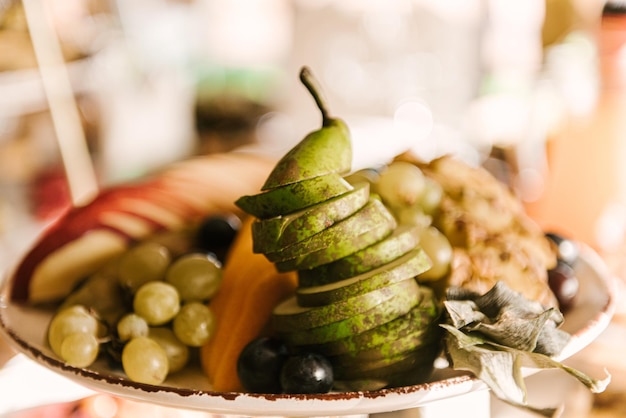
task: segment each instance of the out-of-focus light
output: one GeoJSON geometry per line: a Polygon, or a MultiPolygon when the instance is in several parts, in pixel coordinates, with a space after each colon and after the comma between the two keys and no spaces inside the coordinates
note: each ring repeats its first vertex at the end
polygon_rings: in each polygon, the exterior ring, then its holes
{"type": "Polygon", "coordinates": [[[118,409],[118,404],[112,396],[106,395],[95,395],[85,399],[83,402],[84,407],[89,416],[96,418],[113,418],[117,416],[119,408],[118,409]]]}
{"type": "Polygon", "coordinates": [[[453,23],[473,22],[484,12],[484,1],[454,0],[438,0],[434,1],[430,0],[413,0],[413,3],[430,11],[436,15],[440,16],[450,23],[455,22],[453,23]]]}
{"type": "Polygon", "coordinates": [[[212,57],[222,64],[229,66],[243,66],[265,64],[272,64],[284,58],[291,45],[292,18],[290,3],[285,0],[229,0],[225,1],[211,0],[208,4],[206,29],[212,57]]]}
{"type": "Polygon", "coordinates": [[[512,2],[508,0],[487,0],[489,11],[491,17],[490,21],[492,25],[497,25],[510,30],[515,27],[525,30],[532,30],[539,29],[542,25],[545,14],[545,5],[543,0],[535,0],[519,2],[512,2]]]}
{"type": "Polygon", "coordinates": [[[343,13],[350,15],[361,15],[365,12],[395,12],[406,13],[410,12],[414,2],[413,0],[398,0],[391,2],[384,0],[343,0],[338,2],[331,0],[299,0],[298,4],[308,8],[321,8],[330,6],[343,13]]]}
{"type": "Polygon", "coordinates": [[[621,246],[624,241],[624,235],[626,231],[626,207],[621,204],[614,204],[607,207],[597,221],[595,227],[596,242],[606,251],[612,251],[621,246]]]}
{"type": "Polygon", "coordinates": [[[626,83],[626,44],[620,48],[620,49],[618,53],[617,64],[618,68],[621,70],[619,73],[621,76],[622,83],[626,83]]]}
{"type": "Polygon", "coordinates": [[[433,117],[429,107],[422,101],[418,99],[409,99],[398,106],[395,111],[393,117],[396,131],[400,137],[406,137],[410,142],[411,138],[414,142],[425,140],[431,132],[433,128],[433,117]]]}
{"type": "Polygon", "coordinates": [[[519,2],[511,2],[507,0],[487,0],[486,5],[489,17],[488,24],[484,32],[483,59],[486,67],[492,72],[509,71],[514,70],[522,74],[533,74],[540,69],[542,62],[541,33],[541,27],[545,13],[545,6],[542,0],[534,0],[519,2]]]}
{"type": "Polygon", "coordinates": [[[521,198],[525,202],[535,202],[542,196],[545,190],[545,180],[543,175],[538,170],[530,168],[519,170],[519,172],[515,180],[515,186],[521,198]]]}
{"type": "Polygon", "coordinates": [[[469,142],[462,131],[444,124],[440,124],[434,123],[431,132],[427,137],[419,138],[412,142],[410,152],[423,161],[430,161],[436,158],[446,155],[450,155],[460,159],[473,166],[477,166],[481,164],[488,154],[490,147],[478,146],[469,142]]]}
{"type": "Polygon", "coordinates": [[[379,13],[368,13],[363,16],[362,23],[365,30],[369,35],[370,39],[383,47],[393,49],[395,44],[402,38],[407,29],[409,22],[405,14],[399,13],[391,8],[385,12],[379,13]]]}
{"type": "Polygon", "coordinates": [[[589,113],[595,106],[599,90],[599,82],[596,65],[597,61],[597,49],[589,36],[578,32],[571,32],[563,42],[552,47],[546,52],[546,69],[562,99],[563,103],[573,115],[583,115],[589,113]]]}
{"type": "Polygon", "coordinates": [[[272,154],[281,155],[294,145],[297,138],[293,120],[285,114],[280,112],[269,112],[258,119],[255,131],[256,138],[259,144],[265,152],[272,154]]]}
{"type": "Polygon", "coordinates": [[[302,8],[314,10],[318,10],[335,4],[334,0],[294,0],[294,2],[298,8],[302,8]]]}
{"type": "MultiPolygon", "coordinates": [[[[549,132],[556,128],[561,122],[564,116],[564,105],[559,99],[552,82],[548,80],[542,80],[537,83],[537,88],[535,89],[533,102],[534,114],[535,119],[545,131],[543,132],[549,132]]],[[[541,141],[543,142],[544,138],[542,136],[541,141]]]]}
{"type": "Polygon", "coordinates": [[[515,144],[523,139],[530,120],[530,107],[526,98],[511,94],[492,94],[481,98],[472,103],[468,112],[469,130],[473,139],[480,144],[486,145],[490,144],[507,145],[515,144]]]}
{"type": "MultiPolygon", "coordinates": [[[[352,169],[356,170],[375,166],[389,162],[399,155],[413,148],[415,144],[423,140],[423,136],[428,135],[433,122],[424,115],[416,118],[410,123],[403,123],[400,128],[393,118],[387,117],[375,117],[349,116],[344,119],[350,128],[353,147],[353,160],[352,169]]],[[[429,113],[429,109],[423,108],[422,112],[429,113]]]]}
{"type": "Polygon", "coordinates": [[[363,105],[364,101],[368,101],[377,96],[376,91],[379,85],[369,78],[367,71],[357,57],[337,55],[335,59],[329,60],[325,65],[323,69],[324,82],[330,91],[337,95],[342,100],[355,103],[355,105],[363,105]]]}

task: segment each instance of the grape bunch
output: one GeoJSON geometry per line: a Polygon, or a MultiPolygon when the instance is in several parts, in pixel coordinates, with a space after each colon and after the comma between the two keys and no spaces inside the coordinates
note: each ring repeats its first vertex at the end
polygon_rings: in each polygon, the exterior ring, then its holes
{"type": "Polygon", "coordinates": [[[433,219],[439,207],[443,194],[443,189],[437,182],[423,173],[420,168],[411,163],[403,161],[395,161],[376,170],[366,169],[355,172],[345,179],[354,184],[364,180],[368,182],[373,193],[379,196],[382,201],[390,210],[400,224],[414,225],[420,227],[420,245],[429,257],[432,264],[431,268],[417,276],[420,282],[434,281],[444,278],[449,270],[452,257],[452,247],[447,237],[433,225],[433,219]]]}
{"type": "Polygon", "coordinates": [[[48,329],[48,342],[53,352],[69,365],[82,368],[91,366],[101,353],[107,353],[112,360],[120,365],[130,380],[147,384],[160,384],[171,374],[183,369],[193,357],[193,351],[207,343],[213,334],[215,320],[208,303],[220,287],[222,276],[222,262],[210,248],[211,227],[219,226],[223,230],[215,236],[220,239],[220,245],[229,245],[224,241],[223,224],[212,217],[202,224],[188,250],[180,253],[157,241],[138,242],[110,264],[86,280],[81,289],[67,298],[53,316],[48,329]],[[110,313],[111,307],[103,305],[101,287],[90,287],[90,283],[102,286],[96,278],[107,277],[106,285],[114,288],[120,296],[115,303],[115,315],[102,315],[101,311],[110,313]]]}

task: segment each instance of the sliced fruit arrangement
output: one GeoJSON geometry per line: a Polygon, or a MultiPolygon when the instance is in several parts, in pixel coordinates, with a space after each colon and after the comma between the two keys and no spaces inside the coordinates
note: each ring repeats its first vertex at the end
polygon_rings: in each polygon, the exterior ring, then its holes
{"type": "Polygon", "coordinates": [[[300,77],[322,112],[322,127],[310,133],[278,162],[242,153],[202,157],[181,163],[141,183],[110,188],[85,207],[73,208],[46,231],[18,267],[11,294],[12,300],[37,305],[52,303],[59,307],[47,331],[51,350],[71,365],[87,368],[103,351],[118,362],[131,380],[156,385],[197,358],[215,391],[318,393],[333,390],[369,390],[424,382],[431,375],[434,360],[445,348],[443,303],[450,288],[481,295],[503,283],[544,307],[568,306],[575,295],[563,290],[576,280],[563,266],[564,256],[554,248],[555,236],[546,236],[526,217],[517,199],[489,173],[445,156],[426,164],[407,154],[384,166],[351,173],[352,145],[346,123],[330,116],[309,69],[304,68],[300,77]]]}
{"type": "Polygon", "coordinates": [[[416,276],[430,269],[430,260],[419,244],[418,232],[415,228],[399,227],[397,219],[380,198],[370,192],[370,183],[366,181],[349,181],[342,178],[351,170],[352,146],[348,129],[344,122],[330,116],[311,72],[305,66],[300,75],[302,81],[314,98],[322,114],[322,127],[308,135],[281,159],[269,175],[259,194],[241,196],[236,203],[243,210],[257,218],[252,227],[254,252],[261,253],[281,271],[298,271],[299,284],[295,295],[278,305],[273,312],[273,329],[291,354],[312,354],[325,356],[332,367],[334,380],[349,389],[374,389],[396,384],[398,376],[402,375],[403,382],[418,382],[429,374],[440,349],[437,327],[431,327],[439,315],[434,293],[417,282],[416,276]],[[391,333],[386,334],[377,346],[360,346],[356,341],[350,351],[336,356],[323,348],[328,344],[352,338],[363,333],[372,332],[392,322],[411,321],[412,333],[433,335],[422,338],[404,338],[391,351],[388,344],[399,337],[391,333]],[[430,316],[428,321],[417,322],[409,313],[416,310],[430,316]],[[285,191],[291,192],[298,189],[300,199],[284,198],[285,191]],[[419,367],[423,371],[410,374],[400,373],[403,369],[419,367]],[[345,188],[337,193],[334,187],[342,179],[345,188]]]}

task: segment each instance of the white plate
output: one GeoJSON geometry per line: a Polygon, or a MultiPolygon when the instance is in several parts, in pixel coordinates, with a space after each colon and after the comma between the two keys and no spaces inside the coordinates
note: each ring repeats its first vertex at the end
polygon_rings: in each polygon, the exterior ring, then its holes
{"type": "MultiPolygon", "coordinates": [[[[114,372],[107,368],[105,361],[99,361],[88,369],[80,369],[68,366],[58,360],[45,343],[45,334],[52,312],[14,303],[10,300],[8,290],[11,284],[12,276],[4,282],[0,298],[0,332],[16,349],[40,364],[91,389],[122,397],[171,407],[200,410],[215,413],[263,416],[307,416],[369,414],[423,407],[433,402],[458,396],[485,389],[485,384],[469,375],[456,373],[446,369],[437,371],[433,380],[426,384],[369,392],[332,393],[319,395],[273,395],[238,393],[220,393],[211,391],[206,379],[200,370],[190,368],[171,376],[161,387],[135,383],[125,378],[123,374],[114,372]]],[[[573,334],[573,338],[559,359],[563,360],[584,348],[600,334],[608,324],[614,312],[616,295],[614,280],[598,256],[585,247],[581,257],[575,266],[581,286],[576,305],[567,313],[563,329],[573,334]]]]}

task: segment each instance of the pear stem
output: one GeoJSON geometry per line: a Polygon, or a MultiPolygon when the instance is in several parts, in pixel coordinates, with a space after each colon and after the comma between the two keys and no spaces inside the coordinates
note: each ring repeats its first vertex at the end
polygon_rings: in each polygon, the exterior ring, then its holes
{"type": "Polygon", "coordinates": [[[317,80],[314,76],[311,70],[307,66],[303,66],[300,72],[300,79],[314,99],[316,104],[320,111],[322,115],[322,125],[327,126],[331,123],[333,119],[329,115],[329,114],[325,99],[321,95],[322,90],[317,80]]]}

